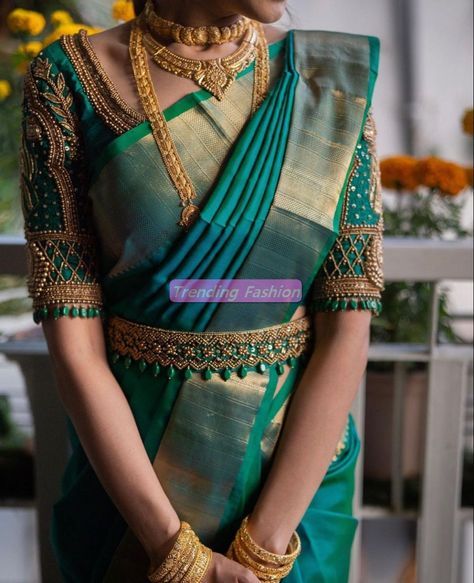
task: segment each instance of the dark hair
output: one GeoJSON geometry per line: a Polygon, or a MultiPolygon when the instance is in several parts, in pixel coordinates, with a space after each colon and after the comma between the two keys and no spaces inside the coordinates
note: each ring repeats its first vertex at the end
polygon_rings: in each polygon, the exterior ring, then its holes
{"type": "Polygon", "coordinates": [[[134,7],[135,11],[135,14],[138,16],[143,10],[145,6],[146,2],[146,0],[133,0],[134,7]]]}

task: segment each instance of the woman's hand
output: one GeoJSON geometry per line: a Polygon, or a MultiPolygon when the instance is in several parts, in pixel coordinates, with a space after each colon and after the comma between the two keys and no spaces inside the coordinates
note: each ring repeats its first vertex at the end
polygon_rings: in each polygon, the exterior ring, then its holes
{"type": "Polygon", "coordinates": [[[233,560],[227,558],[223,555],[215,552],[213,552],[211,563],[207,571],[202,583],[259,583],[259,579],[249,570],[233,560]]]}

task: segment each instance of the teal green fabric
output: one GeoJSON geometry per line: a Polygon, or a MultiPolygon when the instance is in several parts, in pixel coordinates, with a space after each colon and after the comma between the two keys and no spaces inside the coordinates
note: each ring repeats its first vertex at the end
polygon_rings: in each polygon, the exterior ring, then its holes
{"type": "MultiPolygon", "coordinates": [[[[283,44],[285,55],[283,71],[262,105],[238,134],[215,182],[206,194],[200,217],[186,234],[173,230],[176,207],[167,203],[174,195],[146,123],[116,137],[105,127],[85,95],[73,67],[57,42],[45,53],[63,73],[74,97],[74,109],[84,130],[84,147],[89,159],[86,187],[92,203],[104,274],[101,280],[107,316],[116,315],[149,325],[196,332],[258,329],[290,320],[298,305],[307,303],[311,286],[339,233],[339,220],[350,169],[371,103],[378,59],[377,38],[324,31],[291,31],[283,44]],[[168,296],[170,279],[182,277],[205,278],[299,278],[304,286],[302,302],[233,305],[214,303],[172,303],[168,296]],[[132,259],[122,268],[114,271],[113,240],[119,240],[132,259]],[[116,237],[124,225],[134,236],[116,237]],[[157,226],[168,236],[162,242],[157,226]],[[149,223],[144,216],[154,206],[149,223]]],[[[213,379],[209,385],[197,375],[186,381],[179,375],[172,379],[121,359],[115,360],[108,347],[109,367],[128,400],[150,461],[160,467],[167,461],[192,472],[204,482],[198,454],[213,462],[208,473],[215,477],[212,491],[190,490],[197,534],[217,551],[225,552],[243,516],[251,510],[271,466],[271,457],[288,407],[306,363],[303,357],[296,359],[281,389],[275,394],[279,374],[273,365],[261,373],[251,369],[247,378],[213,379]],[[223,443],[239,444],[231,456],[207,435],[221,431],[223,443]],[[183,411],[187,411],[196,434],[183,434],[183,411]],[[216,499],[216,516],[207,517],[205,510],[214,495],[216,499]],[[166,461],[173,446],[184,451],[166,461]],[[210,520],[219,522],[216,528],[208,529],[210,520]]],[[[130,564],[130,557],[141,552],[127,526],[93,470],[73,426],[68,419],[72,453],[63,478],[61,496],[52,509],[51,542],[64,580],[68,583],[122,583],[113,573],[117,573],[128,583],[143,582],[147,566],[145,558],[130,564]]],[[[352,514],[355,466],[361,444],[353,418],[349,415],[349,439],[343,452],[332,462],[298,529],[304,549],[285,583],[347,583],[351,548],[358,521],[352,514]]],[[[221,111],[202,93],[197,93],[166,110],[170,124],[195,111],[218,116],[221,111]]],[[[160,475],[171,497],[177,497],[183,482],[160,475]]],[[[188,506],[176,507],[181,516],[187,517],[188,506]]],[[[225,144],[229,136],[218,136],[225,144]]]]}

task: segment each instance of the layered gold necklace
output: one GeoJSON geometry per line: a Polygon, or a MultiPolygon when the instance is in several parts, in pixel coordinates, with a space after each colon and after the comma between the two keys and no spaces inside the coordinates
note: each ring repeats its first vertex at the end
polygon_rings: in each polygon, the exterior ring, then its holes
{"type": "Polygon", "coordinates": [[[205,60],[189,59],[176,55],[157,42],[154,38],[148,26],[150,7],[154,10],[152,0],[148,0],[146,9],[132,24],[129,47],[132,66],[141,103],[152,129],[153,135],[169,175],[179,195],[182,208],[180,219],[177,224],[187,230],[199,215],[200,209],[192,202],[197,195],[193,184],[182,163],[163,114],[152,82],[147,53],[149,51],[154,62],[167,71],[191,79],[212,93],[216,98],[221,99],[238,73],[255,61],[252,107],[252,114],[256,111],[268,92],[269,78],[269,60],[268,47],[261,23],[250,21],[243,41],[234,54],[222,59],[205,60]],[[167,65],[172,62],[180,64],[176,67],[167,65]],[[166,55],[166,61],[156,57],[166,55]],[[159,54],[155,49],[159,45],[159,54]]]}

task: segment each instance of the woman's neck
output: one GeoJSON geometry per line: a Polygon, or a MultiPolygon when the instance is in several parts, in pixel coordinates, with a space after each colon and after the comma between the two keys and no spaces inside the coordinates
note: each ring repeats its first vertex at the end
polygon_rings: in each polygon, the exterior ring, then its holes
{"type": "Polygon", "coordinates": [[[181,0],[177,3],[176,0],[154,0],[156,11],[164,18],[183,25],[195,27],[202,26],[229,26],[236,22],[240,16],[239,14],[224,14],[208,6],[206,0],[181,0]]]}

